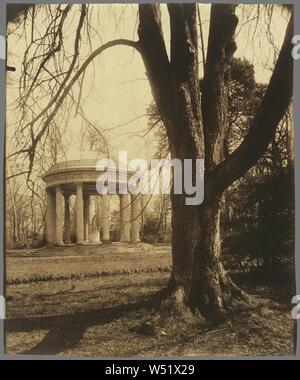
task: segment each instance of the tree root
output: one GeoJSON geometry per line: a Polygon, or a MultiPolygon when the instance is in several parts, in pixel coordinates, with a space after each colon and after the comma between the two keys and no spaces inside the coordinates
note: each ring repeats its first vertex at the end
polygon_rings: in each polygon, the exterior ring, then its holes
{"type": "Polygon", "coordinates": [[[221,263],[217,261],[212,264],[214,265],[207,265],[198,272],[197,282],[193,284],[193,291],[190,298],[190,305],[195,309],[199,309],[202,315],[207,319],[216,323],[221,323],[233,319],[235,314],[250,308],[257,308],[259,301],[253,296],[246,293],[234,283],[228,274],[224,269],[221,263]]]}
{"type": "Polygon", "coordinates": [[[167,335],[171,331],[186,331],[188,327],[194,326],[206,325],[207,323],[205,320],[197,310],[193,312],[189,307],[185,305],[184,298],[184,291],[183,287],[178,287],[170,293],[164,298],[156,312],[148,319],[140,325],[136,331],[141,334],[154,336],[163,335],[167,335]]]}
{"type": "Polygon", "coordinates": [[[246,318],[253,311],[257,311],[266,305],[266,301],[264,301],[246,293],[234,283],[225,271],[218,274],[218,287],[209,292],[206,298],[202,296],[199,300],[203,300],[209,301],[205,304],[191,305],[187,305],[184,288],[179,286],[172,290],[168,289],[160,294],[162,300],[158,309],[145,321],[134,330],[137,332],[146,335],[154,336],[167,335],[168,332],[176,330],[178,333],[186,331],[190,328],[196,328],[202,331],[206,331],[208,327],[224,325],[226,326],[239,320],[240,317],[246,318]]]}
{"type": "Polygon", "coordinates": [[[183,287],[178,287],[161,303],[159,311],[159,317],[157,321],[160,324],[165,324],[166,320],[169,323],[173,321],[176,323],[177,321],[181,321],[188,324],[195,324],[193,323],[198,322],[203,319],[199,313],[193,313],[189,307],[185,303],[185,296],[183,287]]]}

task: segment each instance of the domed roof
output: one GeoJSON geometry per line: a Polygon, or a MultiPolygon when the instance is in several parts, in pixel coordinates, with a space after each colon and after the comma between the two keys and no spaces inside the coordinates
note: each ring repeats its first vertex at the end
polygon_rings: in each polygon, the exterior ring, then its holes
{"type": "Polygon", "coordinates": [[[56,163],[42,176],[44,180],[48,177],[54,174],[62,173],[69,173],[79,171],[97,171],[97,164],[100,160],[104,160],[103,165],[104,172],[109,167],[109,163],[105,163],[109,160],[113,160],[116,169],[120,172],[125,172],[129,174],[134,172],[131,168],[124,169],[119,167],[121,161],[113,159],[114,157],[107,155],[103,153],[99,153],[94,151],[90,151],[78,150],[76,155],[67,155],[67,160],[61,161],[56,163]],[[69,159],[72,157],[74,159],[69,159]]]}

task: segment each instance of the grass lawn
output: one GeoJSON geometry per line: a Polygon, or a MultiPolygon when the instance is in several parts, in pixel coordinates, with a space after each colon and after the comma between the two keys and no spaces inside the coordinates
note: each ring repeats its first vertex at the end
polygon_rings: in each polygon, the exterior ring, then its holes
{"type": "Polygon", "coordinates": [[[258,311],[250,311],[239,316],[234,323],[221,326],[203,325],[195,326],[188,331],[162,332],[156,336],[148,336],[137,333],[136,328],[154,312],[153,300],[156,293],[166,285],[169,277],[170,255],[170,247],[154,247],[143,245],[136,247],[128,246],[124,252],[124,246],[114,245],[103,246],[74,246],[57,248],[11,252],[7,254],[7,278],[9,284],[6,288],[7,303],[6,338],[6,352],[13,354],[19,353],[110,357],[115,356],[129,357],[136,356],[207,355],[293,355],[293,323],[290,313],[291,307],[274,299],[271,290],[266,287],[248,287],[246,290],[269,302],[258,311]]]}
{"type": "Polygon", "coordinates": [[[76,279],[91,277],[106,276],[112,274],[118,274],[138,273],[148,271],[169,271],[171,264],[170,246],[158,246],[154,247],[146,244],[139,244],[136,246],[129,244],[125,245],[126,253],[123,246],[117,243],[112,244],[94,245],[75,245],[58,247],[44,248],[33,250],[19,250],[7,252],[6,261],[6,272],[7,284],[15,284],[49,280],[76,279]]]}

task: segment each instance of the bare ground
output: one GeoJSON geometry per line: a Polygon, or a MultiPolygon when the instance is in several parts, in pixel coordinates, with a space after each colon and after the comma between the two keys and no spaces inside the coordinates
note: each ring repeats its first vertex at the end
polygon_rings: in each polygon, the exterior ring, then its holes
{"type": "Polygon", "coordinates": [[[155,336],[139,334],[136,328],[155,311],[156,294],[167,284],[169,273],[166,269],[170,264],[170,247],[154,247],[142,245],[138,247],[111,245],[58,248],[12,252],[7,254],[7,277],[10,283],[6,290],[8,302],[7,308],[6,333],[6,352],[13,354],[20,353],[109,357],[157,356],[242,355],[292,355],[294,351],[293,346],[294,328],[289,305],[282,303],[279,298],[274,299],[274,291],[265,286],[255,287],[246,286],[245,290],[265,300],[265,306],[259,309],[241,313],[234,322],[217,326],[200,323],[187,330],[173,332],[160,330],[155,336]]]}

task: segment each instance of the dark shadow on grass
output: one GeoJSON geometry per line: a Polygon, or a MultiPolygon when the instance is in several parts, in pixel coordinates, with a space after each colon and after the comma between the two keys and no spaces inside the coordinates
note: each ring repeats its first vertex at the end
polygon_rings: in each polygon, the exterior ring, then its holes
{"type": "Polygon", "coordinates": [[[111,307],[79,313],[59,316],[23,318],[18,318],[5,321],[5,332],[28,332],[36,330],[49,330],[46,336],[34,347],[21,353],[22,354],[45,354],[54,355],[71,348],[78,344],[87,328],[97,325],[104,325],[127,314],[127,313],[144,309],[150,310],[158,304],[160,297],[160,293],[143,301],[138,302],[125,305],[119,305],[115,307],[111,307]]]}
{"type": "MultiPolygon", "coordinates": [[[[61,295],[65,295],[67,294],[72,295],[76,294],[76,296],[81,295],[90,294],[94,293],[98,295],[100,291],[109,291],[124,290],[124,285],[122,282],[121,284],[107,285],[102,285],[97,288],[94,287],[93,290],[80,290],[72,291],[76,288],[73,284],[69,289],[61,291],[55,293],[39,294],[34,296],[35,301],[40,300],[48,299],[48,301],[50,297],[56,297],[61,295]]],[[[162,288],[167,285],[165,278],[161,279],[157,278],[151,278],[149,279],[145,279],[142,284],[140,283],[135,283],[127,284],[126,287],[127,290],[130,289],[140,288],[141,286],[146,287],[158,287],[158,286],[162,288]]],[[[168,275],[170,273],[165,273],[168,275]]]]}

